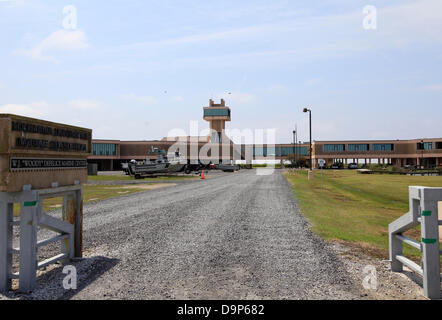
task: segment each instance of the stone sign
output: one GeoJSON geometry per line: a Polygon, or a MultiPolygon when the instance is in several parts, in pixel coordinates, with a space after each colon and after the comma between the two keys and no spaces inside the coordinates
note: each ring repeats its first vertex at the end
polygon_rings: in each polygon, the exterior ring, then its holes
{"type": "Polygon", "coordinates": [[[0,114],[0,192],[11,192],[22,191],[24,185],[31,185],[32,189],[51,188],[55,185],[64,186],[87,182],[87,158],[91,152],[92,130],[78,127],[9,114],[0,114]]]}

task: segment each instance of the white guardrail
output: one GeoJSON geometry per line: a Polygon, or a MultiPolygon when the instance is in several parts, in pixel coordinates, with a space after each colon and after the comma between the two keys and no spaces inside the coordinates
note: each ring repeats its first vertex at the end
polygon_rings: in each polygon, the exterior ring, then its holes
{"type": "Polygon", "coordinates": [[[83,187],[79,185],[56,187],[50,189],[30,190],[21,192],[9,193],[0,192],[0,292],[5,293],[12,289],[12,279],[19,279],[19,292],[30,292],[36,288],[36,274],[37,270],[61,260],[66,262],[75,257],[81,257],[82,247],[81,243],[83,187]],[[58,219],[43,212],[43,199],[63,197],[62,219],[58,219]],[[54,242],[61,242],[61,253],[41,262],[37,261],[37,252],[39,248],[54,242]],[[58,234],[51,238],[37,241],[38,227],[51,230],[58,234]],[[13,248],[13,226],[19,227],[19,247],[13,248]],[[13,273],[12,268],[13,255],[18,255],[19,272],[13,273]],[[20,203],[20,212],[19,219],[14,219],[13,210],[14,203],[20,203]]]}
{"type": "Polygon", "coordinates": [[[439,226],[442,225],[442,221],[438,220],[438,202],[442,200],[442,188],[434,188],[415,186],[409,186],[409,205],[410,211],[389,225],[389,251],[392,271],[397,272],[403,272],[403,264],[423,277],[423,282],[424,294],[427,298],[434,299],[441,299],[441,291],[440,256],[442,253],[439,242],[439,226]],[[422,252],[422,262],[420,266],[403,255],[403,243],[414,247],[422,252]],[[421,241],[417,241],[404,236],[402,233],[420,224],[421,226],[421,241]]]}

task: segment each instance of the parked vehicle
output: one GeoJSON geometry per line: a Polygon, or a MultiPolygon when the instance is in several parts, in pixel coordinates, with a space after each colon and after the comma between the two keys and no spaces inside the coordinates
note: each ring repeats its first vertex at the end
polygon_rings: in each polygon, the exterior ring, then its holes
{"type": "Polygon", "coordinates": [[[358,169],[359,168],[357,163],[351,163],[348,165],[348,169],[358,169]]]}
{"type": "Polygon", "coordinates": [[[147,159],[140,163],[134,160],[132,160],[127,164],[127,168],[129,175],[134,176],[137,180],[145,176],[162,173],[174,173],[183,171],[186,167],[186,163],[178,151],[173,154],[169,154],[165,157],[165,151],[153,148],[149,155],[155,155],[158,157],[154,160],[147,159]]]}
{"type": "Polygon", "coordinates": [[[344,168],[344,164],[341,162],[337,162],[333,163],[330,167],[332,169],[342,169],[344,168]]]}
{"type": "Polygon", "coordinates": [[[221,170],[225,172],[232,172],[240,170],[240,165],[236,165],[222,164],[217,164],[219,165],[215,165],[215,168],[219,170],[221,170]]]}

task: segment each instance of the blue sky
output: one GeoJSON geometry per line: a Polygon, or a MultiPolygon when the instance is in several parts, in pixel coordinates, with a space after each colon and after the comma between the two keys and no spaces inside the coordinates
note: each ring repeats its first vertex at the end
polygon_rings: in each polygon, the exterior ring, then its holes
{"type": "Polygon", "coordinates": [[[76,1],[0,0],[0,112],[15,113],[92,128],[95,138],[130,140],[160,139],[175,127],[189,132],[189,121],[198,119],[200,130],[208,127],[202,119],[202,107],[208,104],[208,100],[224,98],[232,110],[232,121],[227,127],[241,129],[259,129],[276,128],[276,142],[291,142],[293,127],[297,122],[300,140],[308,140],[308,121],[301,109],[306,106],[313,110],[313,138],[317,140],[350,139],[400,139],[442,136],[442,0],[365,1],[353,0],[255,1],[76,1]],[[377,30],[363,29],[363,9],[367,4],[377,7],[377,30]],[[76,7],[77,28],[65,30],[63,8],[69,5],[76,7]]]}

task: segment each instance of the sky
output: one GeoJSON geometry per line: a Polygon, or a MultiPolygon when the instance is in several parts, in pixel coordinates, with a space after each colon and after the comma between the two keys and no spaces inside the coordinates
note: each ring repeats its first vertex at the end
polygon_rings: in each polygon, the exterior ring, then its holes
{"type": "Polygon", "coordinates": [[[202,119],[202,107],[207,106],[210,98],[217,100],[224,98],[232,110],[232,120],[226,128],[244,130],[276,129],[276,143],[292,143],[292,130],[297,126],[299,140],[308,141],[308,114],[301,112],[305,106],[312,110],[313,140],[402,139],[442,137],[442,0],[365,1],[353,0],[315,0],[169,1],[137,1],[133,0],[81,1],[0,0],[0,113],[14,113],[93,129],[93,139],[158,140],[177,129],[189,134],[191,121],[198,121],[198,132],[209,126],[202,119]],[[372,6],[369,12],[363,10],[368,5],[372,6]]]}

